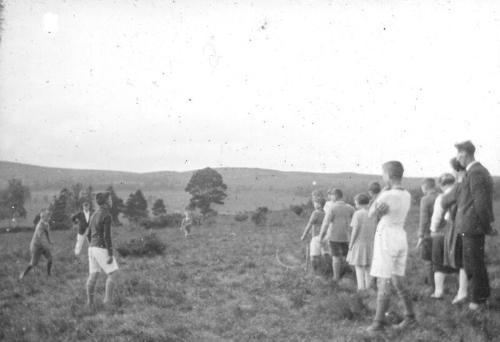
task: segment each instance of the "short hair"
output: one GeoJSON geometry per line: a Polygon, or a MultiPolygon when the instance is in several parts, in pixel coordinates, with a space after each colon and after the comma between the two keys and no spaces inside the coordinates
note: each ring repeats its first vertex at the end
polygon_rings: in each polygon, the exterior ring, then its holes
{"type": "Polygon", "coordinates": [[[458,143],[456,143],[455,146],[458,151],[463,151],[467,153],[468,155],[473,156],[474,156],[475,151],[475,147],[473,143],[469,140],[458,143]]]}
{"type": "Polygon", "coordinates": [[[324,199],[324,195],[322,191],[320,190],[314,190],[311,195],[313,199],[313,201],[318,201],[316,200],[324,199]]]}
{"type": "Polygon", "coordinates": [[[325,207],[324,206],[326,202],[327,201],[323,198],[316,198],[315,197],[314,202],[319,204],[321,207],[325,207]]]}
{"type": "Polygon", "coordinates": [[[375,194],[377,194],[381,192],[381,185],[377,182],[371,182],[368,187],[368,191],[373,192],[375,194]]]}
{"type": "Polygon", "coordinates": [[[342,190],[341,190],[337,188],[333,188],[328,191],[329,196],[330,195],[333,195],[336,199],[340,199],[343,198],[343,194],[342,190]]]}
{"type": "Polygon", "coordinates": [[[402,179],[404,172],[404,168],[401,162],[397,161],[387,161],[389,162],[385,162],[382,166],[383,171],[386,172],[391,180],[398,180],[402,179]]]}
{"type": "Polygon", "coordinates": [[[450,160],[450,164],[452,168],[455,172],[460,172],[466,170],[460,163],[457,159],[456,157],[455,157],[450,160]]]}
{"type": "Polygon", "coordinates": [[[439,178],[439,184],[442,186],[450,185],[455,183],[455,178],[452,174],[448,173],[443,173],[439,178]]]}
{"type": "Polygon", "coordinates": [[[363,193],[359,193],[361,194],[357,194],[354,198],[354,201],[360,205],[365,205],[369,204],[370,200],[370,198],[367,194],[363,193]]]}
{"type": "Polygon", "coordinates": [[[105,204],[108,199],[109,195],[109,192],[101,192],[96,194],[96,201],[98,205],[102,205],[105,204]]]}
{"type": "Polygon", "coordinates": [[[424,180],[423,178],[422,185],[427,189],[432,189],[436,187],[436,183],[434,179],[432,178],[425,178],[424,180]]]}

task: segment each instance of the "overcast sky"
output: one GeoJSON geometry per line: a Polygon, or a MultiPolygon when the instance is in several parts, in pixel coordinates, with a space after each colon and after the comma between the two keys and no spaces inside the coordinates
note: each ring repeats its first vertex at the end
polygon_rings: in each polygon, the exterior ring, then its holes
{"type": "Polygon", "coordinates": [[[437,175],[448,170],[448,161],[455,153],[454,142],[470,139],[477,145],[479,159],[495,174],[500,174],[500,2],[496,1],[224,1],[220,0],[130,1],[55,1],[5,0],[3,32],[0,44],[0,159],[49,166],[137,171],[188,170],[209,166],[256,167],[298,171],[379,173],[381,162],[397,158],[405,164],[409,176],[437,175]]]}

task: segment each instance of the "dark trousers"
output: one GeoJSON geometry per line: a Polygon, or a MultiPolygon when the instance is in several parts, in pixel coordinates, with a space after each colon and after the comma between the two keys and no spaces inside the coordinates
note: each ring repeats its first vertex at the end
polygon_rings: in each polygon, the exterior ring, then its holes
{"type": "Polygon", "coordinates": [[[464,268],[470,283],[471,297],[472,302],[477,303],[484,303],[490,295],[490,291],[489,280],[486,268],[484,252],[485,246],[485,239],[484,235],[462,235],[463,263],[464,268]]]}

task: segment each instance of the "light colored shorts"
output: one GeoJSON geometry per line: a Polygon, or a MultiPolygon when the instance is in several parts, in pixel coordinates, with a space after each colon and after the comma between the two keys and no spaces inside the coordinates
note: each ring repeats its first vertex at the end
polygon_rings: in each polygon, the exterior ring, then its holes
{"type": "Polygon", "coordinates": [[[107,249],[98,247],[89,247],[88,253],[89,261],[89,273],[103,272],[109,274],[119,269],[117,262],[115,257],[113,255],[113,260],[111,264],[107,264],[108,257],[108,253],[107,249]]]}
{"type": "Polygon", "coordinates": [[[325,243],[321,241],[319,235],[311,238],[310,245],[310,255],[311,257],[318,256],[329,253],[329,249],[325,247],[325,243]]]}
{"type": "Polygon", "coordinates": [[[391,278],[393,275],[398,276],[405,276],[406,264],[408,250],[408,246],[406,232],[402,229],[379,229],[375,235],[373,257],[370,274],[371,276],[379,278],[391,278]]]}

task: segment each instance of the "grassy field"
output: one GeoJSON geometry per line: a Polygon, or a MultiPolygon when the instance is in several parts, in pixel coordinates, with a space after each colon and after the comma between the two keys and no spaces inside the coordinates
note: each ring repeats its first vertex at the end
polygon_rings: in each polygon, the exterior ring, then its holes
{"type": "MultiPolygon", "coordinates": [[[[500,335],[500,251],[497,238],[490,238],[487,245],[488,265],[493,294],[489,309],[479,313],[469,313],[465,306],[454,307],[450,303],[456,289],[456,279],[450,279],[447,283],[449,290],[444,301],[433,301],[424,295],[423,273],[413,248],[408,263],[408,281],[416,307],[419,327],[399,334],[391,331],[371,337],[361,330],[370,323],[374,312],[375,296],[357,294],[351,273],[339,284],[321,281],[307,275],[302,268],[288,270],[279,265],[275,258],[277,250],[286,262],[304,265],[305,245],[298,240],[306,220],[290,212],[272,212],[266,227],[256,227],[250,222],[238,223],[230,216],[219,216],[213,225],[196,227],[192,238],[186,240],[178,229],[165,229],[154,231],[167,245],[165,255],[151,258],[118,258],[121,269],[115,304],[107,308],[99,304],[95,314],[84,309],[87,268],[86,255],[77,260],[72,254],[74,231],[54,232],[54,276],[46,277],[43,263],[22,281],[16,279],[29,260],[28,247],[31,233],[2,234],[0,244],[0,340],[13,341],[309,341],[496,341],[500,335]]],[[[115,244],[147,233],[137,228],[126,226],[114,229],[115,244]]],[[[407,226],[411,247],[416,239],[417,210],[413,207],[407,226]]],[[[103,279],[98,284],[98,299],[103,298],[103,279]]],[[[392,310],[401,311],[397,299],[392,301],[392,310]]],[[[500,205],[496,204],[496,216],[500,218],[500,205]]]]}

